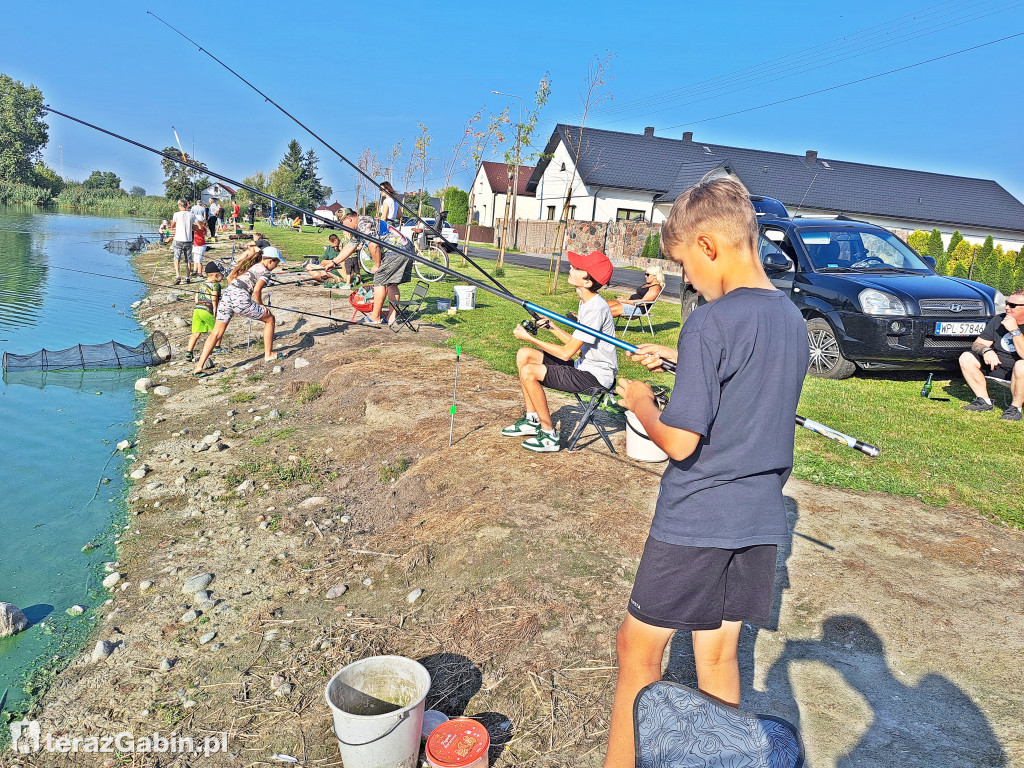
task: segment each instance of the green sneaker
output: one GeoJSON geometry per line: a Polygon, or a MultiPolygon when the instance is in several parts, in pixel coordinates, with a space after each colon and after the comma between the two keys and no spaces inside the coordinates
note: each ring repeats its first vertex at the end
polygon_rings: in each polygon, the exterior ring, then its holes
{"type": "Polygon", "coordinates": [[[504,428],[501,432],[502,436],[515,437],[537,435],[540,428],[539,422],[535,422],[528,420],[525,416],[517,420],[514,424],[504,428]]]}
{"type": "Polygon", "coordinates": [[[184,354],[184,359],[187,361],[193,361],[194,357],[194,355],[193,351],[186,351],[184,354]]]}
{"type": "Polygon", "coordinates": [[[558,452],[561,448],[559,435],[557,431],[548,432],[541,429],[534,437],[529,438],[522,443],[522,447],[534,452],[558,452]]]}

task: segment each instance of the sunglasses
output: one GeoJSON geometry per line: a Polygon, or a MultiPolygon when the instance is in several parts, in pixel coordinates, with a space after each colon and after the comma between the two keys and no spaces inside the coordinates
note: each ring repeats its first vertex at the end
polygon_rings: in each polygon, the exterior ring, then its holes
{"type": "Polygon", "coordinates": [[[1020,303],[1015,303],[1007,301],[1004,305],[1008,308],[1018,308],[1024,306],[1024,304],[1020,303]]]}

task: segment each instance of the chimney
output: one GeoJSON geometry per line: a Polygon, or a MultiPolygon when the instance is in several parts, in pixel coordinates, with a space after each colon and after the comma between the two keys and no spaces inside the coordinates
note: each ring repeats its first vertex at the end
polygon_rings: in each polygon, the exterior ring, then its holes
{"type": "Polygon", "coordinates": [[[654,133],[655,129],[652,125],[648,127],[645,127],[644,132],[644,137],[649,138],[654,137],[654,133]]]}
{"type": "Polygon", "coordinates": [[[815,164],[817,161],[817,156],[818,154],[816,150],[808,150],[805,155],[805,159],[808,164],[815,164]]]}
{"type": "Polygon", "coordinates": [[[682,139],[684,143],[692,143],[693,139],[693,132],[691,131],[683,132],[682,139]]]}

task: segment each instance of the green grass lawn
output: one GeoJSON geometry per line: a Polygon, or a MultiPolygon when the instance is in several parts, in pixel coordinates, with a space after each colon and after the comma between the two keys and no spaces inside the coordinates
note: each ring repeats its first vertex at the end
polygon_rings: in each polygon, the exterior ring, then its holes
{"type": "MultiPolygon", "coordinates": [[[[961,379],[950,372],[938,373],[932,395],[952,398],[948,403],[922,399],[919,394],[927,372],[864,373],[843,381],[806,378],[799,413],[883,449],[875,460],[801,429],[797,431],[794,476],[823,485],[912,496],[934,505],[960,504],[1015,527],[1024,528],[1024,511],[1019,490],[1024,429],[1019,422],[1000,422],[998,408],[994,413],[972,414],[959,408],[974,397],[961,379]]],[[[478,289],[476,310],[451,316],[436,309],[436,298],[453,298],[453,279],[431,285],[424,321],[441,324],[453,333],[448,345],[461,345],[463,352],[485,360],[496,369],[515,374],[515,353],[520,344],[512,335],[513,326],[528,316],[524,310],[478,289]]],[[[562,314],[578,306],[576,294],[564,287],[558,295],[548,296],[545,272],[507,266],[501,281],[511,292],[562,314]]],[[[290,258],[321,253],[328,234],[305,234],[273,229],[263,233],[290,258]]],[[[658,343],[674,346],[680,329],[678,304],[658,303],[653,314],[658,343]]],[[[620,357],[621,375],[671,385],[669,374],[649,375],[641,367],[620,357]]],[[[451,266],[476,279],[485,279],[455,256],[451,266]]],[[[638,345],[651,338],[648,333],[631,331],[625,340],[638,345]]],[[[403,287],[403,297],[412,291],[412,284],[403,287]]],[[[478,262],[486,269],[492,269],[493,262],[478,262]]]]}

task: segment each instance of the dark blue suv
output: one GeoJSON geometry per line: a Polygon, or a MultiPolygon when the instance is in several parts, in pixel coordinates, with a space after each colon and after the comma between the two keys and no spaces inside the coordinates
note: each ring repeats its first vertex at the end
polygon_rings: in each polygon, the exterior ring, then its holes
{"type": "MultiPolygon", "coordinates": [[[[789,218],[771,214],[758,216],[760,257],[773,284],[788,294],[805,317],[811,351],[809,375],[838,379],[851,376],[858,369],[915,369],[956,368],[959,355],[969,348],[990,318],[1005,311],[1005,298],[996,289],[970,280],[936,275],[932,258],[920,256],[894,234],[879,226],[846,218],[789,218]]],[[[684,317],[697,300],[687,285],[683,295],[684,317]]]]}

